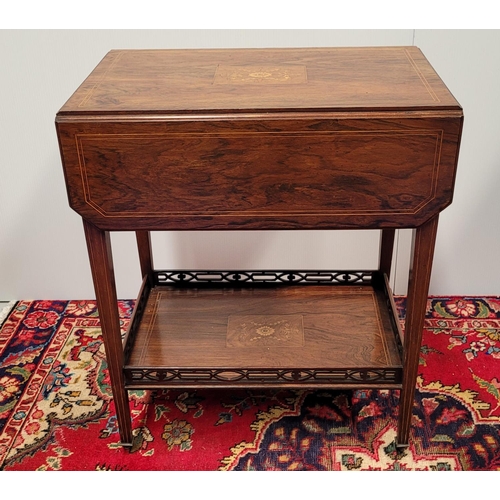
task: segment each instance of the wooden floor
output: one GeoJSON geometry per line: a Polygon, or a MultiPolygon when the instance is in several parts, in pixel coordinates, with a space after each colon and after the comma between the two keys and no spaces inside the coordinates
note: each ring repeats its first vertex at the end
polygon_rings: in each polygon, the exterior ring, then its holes
{"type": "Polygon", "coordinates": [[[371,286],[296,286],[241,288],[220,287],[180,288],[160,286],[152,289],[127,365],[128,367],[237,368],[327,368],[368,367],[379,368],[400,366],[401,362],[385,301],[371,286]]]}

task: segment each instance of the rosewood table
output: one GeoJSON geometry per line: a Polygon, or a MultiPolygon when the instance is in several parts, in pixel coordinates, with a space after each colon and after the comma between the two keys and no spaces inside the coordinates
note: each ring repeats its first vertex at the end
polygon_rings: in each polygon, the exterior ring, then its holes
{"type": "Polygon", "coordinates": [[[408,446],[421,340],[439,213],[451,203],[463,120],[462,109],[417,47],[375,48],[242,49],[230,50],[121,50],[109,52],[56,115],[56,126],[70,206],[82,216],[122,444],[129,447],[133,440],[127,390],[138,388],[208,387],[381,388],[400,390],[397,445],[408,446]],[[156,270],[153,265],[150,230],[302,230],[356,228],[382,231],[378,270],[156,270]],[[126,337],[121,338],[109,231],[136,231],[143,281],[126,337]],[[388,279],[396,228],[413,228],[414,235],[405,327],[401,330],[388,279]]]}

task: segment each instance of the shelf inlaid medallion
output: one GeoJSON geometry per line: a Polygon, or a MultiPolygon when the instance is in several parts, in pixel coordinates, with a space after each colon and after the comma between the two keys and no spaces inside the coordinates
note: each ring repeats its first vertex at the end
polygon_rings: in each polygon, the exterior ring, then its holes
{"type": "Polygon", "coordinates": [[[304,344],[304,338],[303,317],[300,315],[236,315],[229,316],[226,343],[226,347],[259,347],[263,346],[284,347],[302,347],[304,344]]]}

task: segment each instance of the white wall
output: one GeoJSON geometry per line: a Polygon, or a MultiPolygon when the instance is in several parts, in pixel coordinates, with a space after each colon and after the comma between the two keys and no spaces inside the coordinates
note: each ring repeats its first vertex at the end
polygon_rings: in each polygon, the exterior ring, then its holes
{"type": "MultiPolygon", "coordinates": [[[[499,200],[495,196],[499,183],[500,144],[496,117],[499,111],[500,66],[499,62],[500,32],[386,30],[47,30],[0,31],[0,300],[25,299],[81,299],[94,297],[80,217],[68,208],[53,119],[57,111],[108,50],[123,48],[165,48],[407,45],[419,45],[465,109],[466,122],[454,204],[442,214],[431,289],[432,294],[500,294],[500,262],[496,257],[500,248],[500,235],[498,230],[499,200]]],[[[374,268],[377,261],[378,231],[322,232],[160,233],[153,234],[155,265],[159,268],[374,268]]],[[[140,278],[134,237],[131,233],[112,234],[119,297],[135,298],[140,278]]],[[[406,251],[398,255],[397,292],[403,293],[407,262],[406,251]]],[[[403,232],[400,247],[407,246],[408,234],[403,232]]]]}
{"type": "Polygon", "coordinates": [[[416,30],[415,45],[419,46],[463,107],[465,116],[454,201],[441,215],[431,286],[431,292],[435,294],[483,294],[500,295],[500,40],[500,30],[460,30],[438,31],[416,30]]]}

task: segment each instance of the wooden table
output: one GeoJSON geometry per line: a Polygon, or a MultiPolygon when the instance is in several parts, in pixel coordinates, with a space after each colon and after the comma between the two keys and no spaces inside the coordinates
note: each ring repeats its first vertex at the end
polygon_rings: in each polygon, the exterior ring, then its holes
{"type": "Polygon", "coordinates": [[[417,47],[360,48],[196,50],[126,50],[109,52],[56,115],[56,125],[70,205],[83,219],[122,444],[130,447],[133,438],[127,390],[136,388],[267,387],[314,388],[323,387],[400,389],[400,406],[397,445],[408,445],[420,347],[439,214],[452,200],[463,117],[461,108],[417,47]],[[153,265],[150,230],[230,230],[381,229],[380,266],[375,270],[156,270],[153,265]],[[121,339],[109,232],[136,231],[143,282],[125,341],[121,339]],[[400,328],[388,280],[396,228],[415,229],[404,336],[400,328]]]}

